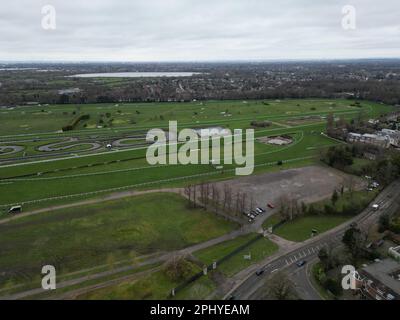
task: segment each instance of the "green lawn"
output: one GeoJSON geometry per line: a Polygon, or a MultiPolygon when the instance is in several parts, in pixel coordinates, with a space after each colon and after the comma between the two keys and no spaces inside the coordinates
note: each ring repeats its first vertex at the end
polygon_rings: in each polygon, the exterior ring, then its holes
{"type": "MultiPolygon", "coordinates": [[[[285,223],[274,230],[274,233],[288,240],[295,241],[303,241],[311,237],[312,229],[316,229],[320,233],[327,231],[345,222],[359,213],[355,211],[353,215],[339,214],[348,203],[357,204],[360,210],[368,206],[369,203],[375,198],[379,191],[370,192],[362,190],[363,191],[355,191],[351,193],[347,192],[340,196],[334,207],[335,207],[338,213],[313,215],[306,215],[285,223]]],[[[278,214],[275,214],[267,219],[263,224],[263,228],[265,229],[280,222],[280,218],[278,214]]],[[[322,210],[326,204],[331,204],[330,198],[322,201],[311,204],[314,208],[322,210]]]]}
{"type": "MultiPolygon", "coordinates": [[[[368,118],[390,110],[389,106],[368,102],[362,102],[362,108],[351,106],[351,101],[319,99],[297,100],[288,99],[280,101],[214,101],[200,103],[177,103],[121,104],[117,107],[113,104],[98,104],[77,106],[67,105],[48,106],[43,113],[43,107],[16,108],[7,112],[4,117],[16,122],[24,122],[24,118],[35,117],[41,119],[67,113],[70,118],[74,111],[92,115],[92,119],[109,112],[115,120],[131,115],[138,121],[135,125],[103,129],[83,129],[73,132],[74,136],[100,136],[104,139],[136,130],[146,131],[151,127],[166,127],[168,119],[178,120],[180,127],[203,127],[217,124],[232,128],[248,128],[252,120],[269,120],[279,124],[266,128],[258,128],[255,132],[256,137],[289,134],[295,141],[287,146],[273,146],[255,142],[255,173],[276,170],[273,164],[280,160],[294,160],[292,166],[300,166],[311,163],[311,158],[318,155],[319,150],[339,143],[320,135],[326,128],[323,117],[319,122],[309,124],[300,122],[292,127],[284,127],[278,125],[289,119],[303,118],[308,115],[322,117],[331,112],[342,114],[347,118],[355,117],[362,109],[368,118]],[[223,112],[229,112],[232,117],[223,117],[223,112]],[[161,120],[154,115],[163,115],[165,120],[161,120]],[[308,160],[300,159],[307,156],[308,160]]],[[[234,177],[234,165],[226,165],[223,176],[210,165],[177,165],[158,167],[149,166],[145,157],[146,149],[108,153],[55,161],[0,168],[0,178],[5,179],[11,177],[35,174],[24,179],[0,182],[0,210],[7,210],[11,204],[24,204],[24,211],[60,202],[65,203],[92,196],[89,192],[108,192],[121,188],[127,189],[150,188],[161,185],[183,185],[201,180],[218,180],[234,177]],[[61,200],[57,197],[72,196],[61,200]],[[49,171],[54,172],[34,175],[49,171]]],[[[59,139],[70,136],[71,132],[57,134],[53,131],[25,137],[23,139],[44,138],[46,143],[52,139],[59,139]]],[[[17,144],[27,143],[29,152],[41,142],[22,142],[17,144]]],[[[21,137],[6,138],[2,137],[3,141],[8,140],[22,139],[21,137]]],[[[54,130],[50,122],[48,130],[54,130]]],[[[25,133],[21,130],[17,133],[25,133]]]]}
{"type": "MultiPolygon", "coordinates": [[[[84,300],[165,300],[172,297],[170,297],[171,290],[179,285],[180,281],[173,280],[167,276],[165,272],[162,269],[147,275],[139,279],[134,280],[124,281],[118,284],[103,288],[78,296],[77,299],[84,300]]],[[[215,285],[209,277],[205,276],[199,279],[175,295],[175,299],[204,299],[215,289],[215,285]]],[[[192,263],[192,275],[202,270],[192,263]]]]}
{"type": "MultiPolygon", "coordinates": [[[[274,253],[278,248],[278,246],[266,238],[261,238],[241,251],[218,266],[218,270],[227,276],[231,276],[253,264],[274,253]],[[245,260],[243,256],[251,253],[251,260],[245,260]]],[[[245,236],[239,237],[233,240],[227,241],[209,248],[198,251],[194,255],[205,264],[208,265],[232,252],[237,248],[245,244],[256,236],[255,234],[250,234],[245,236]]]]}
{"type": "MultiPolygon", "coordinates": [[[[172,288],[177,287],[183,281],[174,281],[169,278],[162,269],[137,280],[120,282],[120,284],[101,289],[79,296],[79,299],[89,300],[98,299],[102,300],[123,299],[139,300],[150,299],[166,299],[170,293],[172,288]]],[[[231,276],[243,269],[259,261],[275,252],[278,248],[274,243],[264,238],[260,238],[259,240],[218,266],[218,270],[227,276],[231,276]],[[244,260],[242,255],[251,253],[252,260],[244,260]]],[[[255,234],[250,234],[198,251],[193,255],[207,265],[226,255],[255,237],[255,234]]],[[[212,293],[216,287],[215,283],[211,279],[211,274],[203,276],[177,293],[174,299],[204,299],[212,293]]],[[[194,274],[202,270],[201,268],[192,264],[194,274]]]]}
{"type": "MultiPolygon", "coordinates": [[[[177,120],[183,124],[192,123],[227,123],[256,120],[257,119],[264,120],[264,116],[274,120],[294,118],[301,116],[324,114],[329,112],[358,113],[361,108],[351,105],[353,101],[342,99],[333,100],[325,99],[286,99],[281,101],[271,100],[249,100],[244,103],[242,100],[211,101],[180,103],[173,102],[169,103],[109,103],[101,104],[59,105],[19,107],[0,112],[0,116],[5,120],[0,130],[0,136],[13,134],[28,133],[38,134],[49,131],[55,132],[80,115],[85,114],[90,115],[90,119],[78,124],[76,132],[93,130],[91,131],[103,132],[111,128],[104,128],[96,130],[90,129],[99,125],[112,125],[112,130],[128,128],[137,129],[150,126],[161,127],[169,120],[177,120]],[[88,129],[82,127],[86,123],[88,129]],[[102,118],[103,124],[99,123],[102,118]]],[[[379,114],[379,110],[390,110],[389,106],[381,105],[372,102],[364,101],[361,106],[365,112],[379,114]]]]}
{"type": "Polygon", "coordinates": [[[7,274],[0,277],[2,283],[11,278],[30,278],[40,274],[41,265],[52,264],[56,266],[59,274],[70,272],[102,264],[109,264],[119,260],[153,252],[176,250],[217,237],[233,230],[235,225],[201,209],[191,210],[186,208],[186,200],[176,194],[150,194],[92,205],[55,211],[19,219],[6,224],[0,225],[0,269],[7,274]]]}
{"type": "Polygon", "coordinates": [[[345,169],[345,171],[352,174],[359,175],[368,174],[368,168],[372,163],[373,165],[373,161],[371,160],[360,158],[355,158],[353,159],[353,163],[351,166],[347,166],[345,169]]]}
{"type": "Polygon", "coordinates": [[[321,233],[329,230],[347,221],[350,218],[347,216],[325,216],[307,216],[299,218],[293,221],[288,222],[283,225],[277,229],[274,233],[281,237],[291,241],[301,242],[310,238],[311,236],[312,229],[317,229],[321,233]]]}

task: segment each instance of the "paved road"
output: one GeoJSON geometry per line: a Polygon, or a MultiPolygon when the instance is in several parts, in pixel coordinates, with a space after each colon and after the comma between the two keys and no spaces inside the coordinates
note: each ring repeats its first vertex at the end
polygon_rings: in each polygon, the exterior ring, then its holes
{"type": "Polygon", "coordinates": [[[296,290],[300,298],[304,300],[321,300],[322,298],[311,282],[311,273],[312,265],[319,259],[316,259],[310,262],[309,262],[303,267],[299,268],[295,265],[292,265],[294,270],[288,274],[289,276],[296,286],[296,290]]]}
{"type": "MultiPolygon", "coordinates": [[[[319,236],[299,244],[293,248],[281,251],[277,256],[260,266],[259,269],[263,269],[264,273],[259,277],[253,272],[236,286],[233,290],[226,294],[225,298],[233,296],[235,299],[242,300],[259,298],[259,291],[268,277],[279,270],[284,270],[293,271],[298,261],[303,260],[310,261],[316,258],[319,250],[323,247],[329,245],[336,246],[340,244],[344,233],[349,226],[355,222],[362,228],[378,221],[380,215],[384,213],[392,213],[399,208],[400,190],[400,182],[396,181],[386,188],[376,199],[374,203],[380,204],[380,208],[377,212],[370,207],[365,210],[359,215],[353,219],[319,236]]],[[[305,294],[311,297],[315,296],[315,292],[307,286],[305,294]]],[[[300,283],[304,283],[306,279],[301,279],[300,283]]]]}

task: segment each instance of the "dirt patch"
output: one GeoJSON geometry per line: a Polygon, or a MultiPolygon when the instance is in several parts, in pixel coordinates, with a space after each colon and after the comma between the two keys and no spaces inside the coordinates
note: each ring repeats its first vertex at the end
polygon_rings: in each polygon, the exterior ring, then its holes
{"type": "Polygon", "coordinates": [[[266,207],[268,203],[276,204],[278,199],[285,195],[293,199],[297,199],[306,203],[312,203],[330,197],[335,189],[339,189],[342,185],[346,186],[348,183],[352,183],[353,188],[357,190],[366,187],[366,182],[357,177],[348,175],[332,168],[320,166],[311,166],[301,168],[286,170],[278,172],[251,176],[216,183],[222,195],[224,189],[224,185],[228,184],[235,195],[236,192],[245,193],[253,196],[254,204],[256,206],[266,207]]]}
{"type": "Polygon", "coordinates": [[[283,136],[277,136],[261,137],[256,140],[258,141],[265,144],[276,145],[280,145],[278,146],[284,145],[288,145],[292,143],[293,143],[293,138],[289,136],[285,135],[283,136]]]}
{"type": "Polygon", "coordinates": [[[285,121],[285,123],[292,126],[308,124],[315,123],[323,121],[323,117],[322,119],[321,116],[304,116],[306,117],[301,117],[292,119],[285,121]]]}

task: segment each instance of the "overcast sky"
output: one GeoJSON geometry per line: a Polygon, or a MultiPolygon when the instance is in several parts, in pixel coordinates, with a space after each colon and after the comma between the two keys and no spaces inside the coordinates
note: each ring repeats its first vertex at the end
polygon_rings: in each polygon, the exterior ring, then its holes
{"type": "Polygon", "coordinates": [[[284,59],[320,59],[343,58],[400,57],[400,0],[193,0],[14,0],[2,5],[0,11],[0,60],[10,60],[145,61],[255,60],[284,59]],[[56,10],[56,30],[46,30],[42,28],[42,6],[52,4],[56,10]],[[356,9],[356,30],[346,30],[342,28],[342,8],[346,5],[353,5],[356,9]]]}

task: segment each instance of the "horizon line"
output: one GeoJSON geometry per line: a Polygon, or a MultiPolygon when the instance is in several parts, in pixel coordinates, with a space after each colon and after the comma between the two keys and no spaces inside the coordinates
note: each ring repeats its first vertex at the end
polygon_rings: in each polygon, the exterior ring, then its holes
{"type": "Polygon", "coordinates": [[[8,64],[15,63],[13,64],[26,63],[113,63],[136,64],[147,64],[155,63],[153,64],[170,63],[241,63],[253,63],[282,62],[324,62],[341,61],[345,61],[388,60],[400,60],[400,57],[363,57],[361,58],[324,58],[284,59],[227,59],[205,60],[151,60],[147,61],[143,60],[74,60],[54,60],[50,59],[30,60],[26,59],[10,60],[0,60],[0,63],[8,64]]]}

